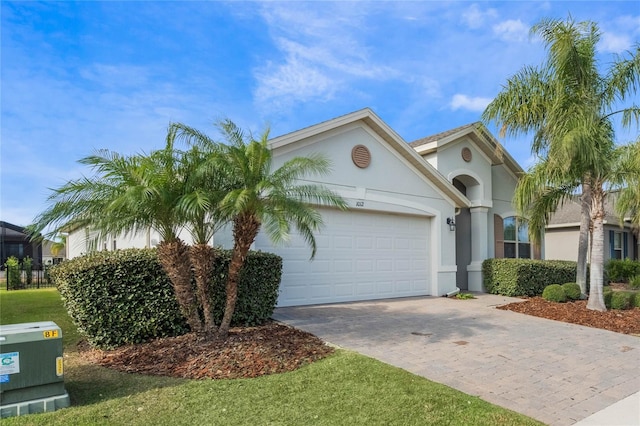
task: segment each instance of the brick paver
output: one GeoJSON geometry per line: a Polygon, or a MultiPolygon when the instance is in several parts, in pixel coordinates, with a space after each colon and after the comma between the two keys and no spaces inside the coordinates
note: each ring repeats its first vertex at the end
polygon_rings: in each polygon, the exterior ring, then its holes
{"type": "Polygon", "coordinates": [[[274,318],[314,334],[329,342],[364,354],[534,418],[551,425],[570,425],[640,390],[640,379],[637,373],[640,357],[640,338],[496,309],[495,306],[519,300],[500,296],[481,294],[474,300],[458,300],[430,297],[298,307],[277,308],[274,318]]]}

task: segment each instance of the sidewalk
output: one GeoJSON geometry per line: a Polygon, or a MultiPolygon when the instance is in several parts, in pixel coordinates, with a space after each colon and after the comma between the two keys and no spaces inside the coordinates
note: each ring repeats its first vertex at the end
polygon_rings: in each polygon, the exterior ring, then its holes
{"type": "Polygon", "coordinates": [[[640,425],[640,392],[638,392],[580,421],[574,424],[576,426],[635,426],[640,425]]]}

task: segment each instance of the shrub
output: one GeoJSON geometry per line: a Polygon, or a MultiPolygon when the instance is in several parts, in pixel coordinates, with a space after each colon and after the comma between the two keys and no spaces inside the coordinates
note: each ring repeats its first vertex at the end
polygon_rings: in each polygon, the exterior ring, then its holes
{"type": "Polygon", "coordinates": [[[622,260],[612,259],[605,263],[605,269],[609,282],[627,282],[634,277],[640,274],[640,261],[633,261],[629,259],[622,260]]]}
{"type": "Polygon", "coordinates": [[[569,282],[571,283],[566,283],[562,285],[562,287],[565,293],[567,298],[571,300],[576,300],[580,299],[581,293],[581,292],[580,288],[578,284],[573,282],[569,282]]]}
{"type": "Polygon", "coordinates": [[[633,289],[640,289],[640,274],[633,277],[629,280],[629,286],[633,289]]]}
{"type": "Polygon", "coordinates": [[[576,270],[576,262],[571,261],[516,259],[485,259],[482,267],[484,286],[487,292],[507,296],[536,296],[541,294],[548,285],[561,282],[568,282],[575,280],[576,270]]]}
{"type": "MultiPolygon", "coordinates": [[[[272,253],[260,252],[250,252],[245,264],[240,273],[238,285],[238,298],[232,321],[232,326],[253,326],[262,324],[272,316],[277,301],[282,269],[282,258],[272,253]]],[[[224,307],[226,300],[226,291],[225,287],[231,255],[231,250],[218,250],[217,257],[213,274],[212,295],[214,307],[214,319],[218,325],[221,321],[224,313],[224,307]]]]}
{"type": "Polygon", "coordinates": [[[640,308],[640,292],[635,292],[634,301],[633,306],[640,308]]]}
{"type": "Polygon", "coordinates": [[[603,297],[605,305],[605,306],[607,309],[611,309],[611,305],[613,292],[610,288],[609,290],[605,290],[603,293],[603,297]]]}
{"type": "Polygon", "coordinates": [[[140,250],[131,248],[130,250],[105,251],[96,252],[64,262],[51,268],[50,273],[52,281],[57,287],[62,297],[66,309],[80,332],[92,346],[107,348],[128,344],[142,342],[156,337],[175,336],[185,333],[188,329],[176,302],[172,286],[157,258],[155,249],[140,250]]]}
{"type": "MultiPolygon", "coordinates": [[[[174,336],[188,332],[188,327],[179,310],[171,283],[159,262],[155,249],[131,249],[97,252],[64,262],[51,268],[50,275],[54,284],[58,287],[66,308],[81,334],[85,336],[91,345],[103,348],[110,348],[126,344],[143,342],[157,337],[174,336]]],[[[270,317],[276,304],[282,266],[281,258],[270,253],[250,252],[245,266],[241,272],[238,287],[238,299],[231,325],[256,325],[264,322],[270,317]]],[[[231,253],[223,250],[218,252],[212,277],[212,286],[217,322],[221,320],[224,308],[226,273],[231,253]]]]}
{"type": "Polygon", "coordinates": [[[26,285],[28,286],[32,284],[33,276],[33,260],[28,256],[22,260],[22,269],[24,270],[26,277],[26,285]]]}
{"type": "Polygon", "coordinates": [[[635,301],[635,295],[633,292],[621,291],[613,291],[611,298],[611,308],[614,309],[622,310],[631,308],[635,301]]]}
{"type": "Polygon", "coordinates": [[[545,288],[541,296],[546,300],[554,302],[564,302],[568,299],[562,286],[558,284],[552,284],[545,287],[545,288]]]}
{"type": "Polygon", "coordinates": [[[6,269],[7,285],[9,289],[18,289],[22,287],[20,267],[19,261],[15,256],[10,256],[6,261],[5,265],[6,269]]]}

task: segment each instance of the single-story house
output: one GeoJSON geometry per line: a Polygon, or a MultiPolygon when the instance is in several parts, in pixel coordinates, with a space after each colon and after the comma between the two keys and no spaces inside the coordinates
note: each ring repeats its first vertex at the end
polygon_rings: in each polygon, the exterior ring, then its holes
{"type": "MultiPolygon", "coordinates": [[[[546,227],[544,241],[546,259],[571,260],[577,260],[579,231],[581,215],[580,201],[577,195],[560,206],[550,218],[549,223],[546,227]]],[[[624,259],[639,260],[640,244],[637,231],[631,226],[630,221],[626,220],[621,224],[619,217],[614,213],[615,194],[611,194],[605,201],[604,238],[604,260],[617,259],[624,259]]]]}
{"type": "MultiPolygon", "coordinates": [[[[512,205],[513,191],[522,169],[481,123],[474,123],[408,143],[370,109],[366,108],[270,140],[274,155],[274,169],[292,157],[323,153],[332,161],[332,172],[327,176],[309,178],[311,182],[325,185],[340,194],[349,203],[348,211],[320,207],[325,225],[316,235],[318,250],[314,261],[309,261],[310,250],[299,236],[293,234],[288,244],[274,246],[263,233],[258,236],[253,248],[278,253],[284,260],[279,306],[301,305],[423,295],[443,295],[460,290],[482,291],[481,263],[487,258],[498,257],[540,258],[542,251],[531,245],[527,236],[527,225],[518,219],[512,205]]],[[[159,239],[151,229],[147,234],[128,239],[116,238],[104,242],[101,248],[150,247],[159,239]]],[[[85,230],[74,230],[67,238],[70,258],[87,251],[81,242],[86,239],[85,230]]],[[[231,242],[230,232],[221,232],[213,238],[216,245],[229,246],[231,242]]]]}

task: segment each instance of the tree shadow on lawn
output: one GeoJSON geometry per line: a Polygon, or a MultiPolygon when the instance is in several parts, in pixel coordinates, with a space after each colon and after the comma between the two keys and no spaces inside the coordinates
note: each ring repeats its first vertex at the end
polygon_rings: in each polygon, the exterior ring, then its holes
{"type": "Polygon", "coordinates": [[[340,345],[343,340],[362,342],[367,341],[371,345],[414,339],[426,338],[432,343],[449,340],[470,338],[476,335],[490,333],[495,335],[506,329],[500,322],[498,317],[487,315],[476,309],[467,309],[472,300],[456,300],[426,297],[380,301],[359,302],[340,304],[277,308],[273,316],[277,320],[312,333],[329,342],[340,345]]]}
{"type": "Polygon", "coordinates": [[[65,387],[70,397],[72,406],[80,406],[89,405],[117,398],[125,397],[155,389],[181,385],[188,380],[168,377],[153,376],[119,372],[108,368],[93,364],[80,352],[70,351],[65,356],[65,387]]]}

